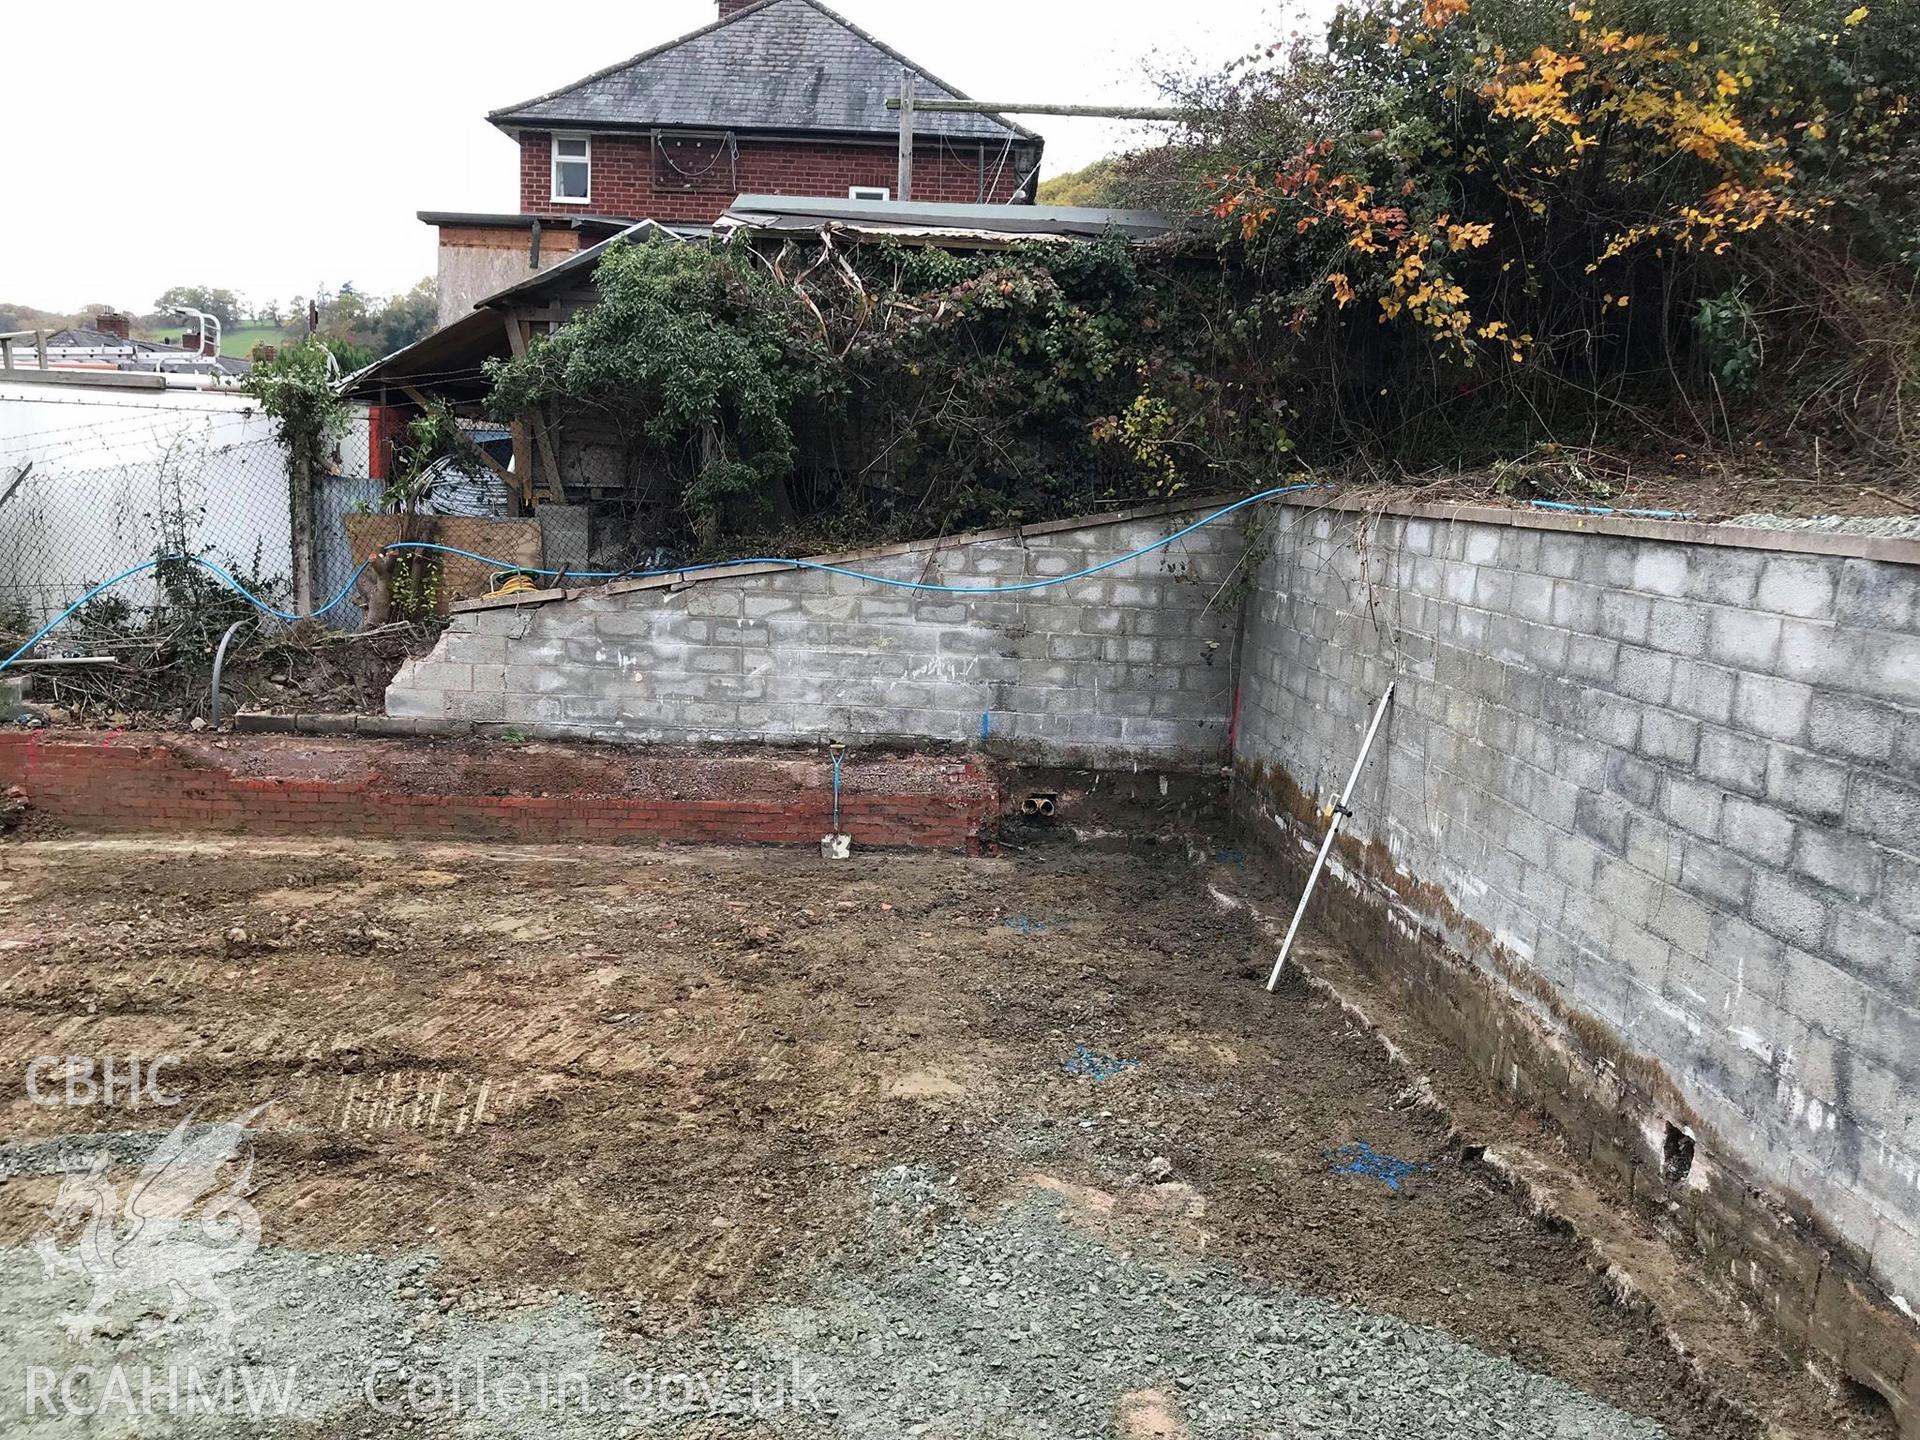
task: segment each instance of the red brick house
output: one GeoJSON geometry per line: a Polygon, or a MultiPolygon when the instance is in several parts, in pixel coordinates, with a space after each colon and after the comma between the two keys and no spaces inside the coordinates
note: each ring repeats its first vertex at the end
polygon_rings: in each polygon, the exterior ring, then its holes
{"type": "MultiPolygon", "coordinates": [[[[520,214],[511,217],[422,212],[441,232],[441,323],[465,314],[478,298],[576,253],[625,222],[651,219],[676,228],[706,227],[742,193],[885,200],[895,198],[900,117],[885,102],[900,91],[902,70],[913,72],[918,99],[965,98],[955,89],[815,0],[719,0],[715,23],[556,90],[495,111],[487,118],[520,146],[520,214]]],[[[1031,203],[1044,144],[1040,136],[999,116],[920,111],[914,118],[914,200],[941,203],[1031,203]]]]}

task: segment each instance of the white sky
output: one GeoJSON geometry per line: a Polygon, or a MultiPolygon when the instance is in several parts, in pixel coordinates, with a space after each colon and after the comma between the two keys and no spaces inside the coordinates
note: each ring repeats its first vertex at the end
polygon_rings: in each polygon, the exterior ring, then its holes
{"type": "MultiPolygon", "coordinates": [[[[64,311],[100,301],[140,312],[170,284],[224,285],[258,301],[350,283],[376,295],[407,288],[434,268],[433,232],[414,217],[420,209],[517,211],[514,144],[482,119],[487,112],[556,87],[708,22],[714,0],[563,0],[334,0],[329,5],[131,3],[119,0],[12,6],[4,24],[15,123],[0,154],[0,186],[9,214],[0,228],[0,299],[64,311]],[[196,74],[208,76],[205,103],[188,98],[196,74]]],[[[1287,23],[1270,0],[1014,0],[841,0],[834,8],[960,89],[989,100],[1157,103],[1144,68],[1152,56],[1224,62],[1278,36],[1287,23]]],[[[1076,168],[1121,146],[1139,127],[1038,116],[1029,123],[1048,138],[1046,175],[1076,168]]]]}

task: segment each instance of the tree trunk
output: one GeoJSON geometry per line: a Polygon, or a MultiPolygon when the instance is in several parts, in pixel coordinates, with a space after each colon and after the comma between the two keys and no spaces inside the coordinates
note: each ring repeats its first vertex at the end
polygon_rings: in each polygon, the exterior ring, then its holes
{"type": "Polygon", "coordinates": [[[290,471],[290,531],[295,610],[300,615],[309,615],[315,607],[313,587],[314,533],[314,459],[304,452],[294,455],[290,471]]]}

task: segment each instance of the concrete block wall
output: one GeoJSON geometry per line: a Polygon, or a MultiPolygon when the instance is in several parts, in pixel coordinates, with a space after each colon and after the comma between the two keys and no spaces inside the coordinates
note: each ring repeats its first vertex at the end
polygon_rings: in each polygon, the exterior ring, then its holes
{"type": "MultiPolygon", "coordinates": [[[[979,598],[889,587],[799,568],[710,578],[687,584],[645,580],[459,613],[433,653],[401,669],[386,696],[389,715],[516,725],[544,738],[572,736],[624,741],[863,739],[981,741],[1019,755],[1078,761],[1224,762],[1232,705],[1239,598],[1230,583],[1245,553],[1245,532],[1232,516],[1142,558],[1061,587],[979,598]]],[[[997,587],[1076,572],[1162,539],[1215,506],[1153,507],[1103,520],[980,534],[845,557],[842,563],[902,581],[997,587]]]]}
{"type": "Polygon", "coordinates": [[[1713,1156],[1825,1230],[1910,1313],[1920,1304],[1920,543],[1740,532],[1753,549],[1717,542],[1710,527],[1567,520],[1490,510],[1377,515],[1274,506],[1247,616],[1236,769],[1248,808],[1271,819],[1293,808],[1291,844],[1318,831],[1309,807],[1338,795],[1377,697],[1393,679],[1397,698],[1355,795],[1343,870],[1353,882],[1369,860],[1388,878],[1376,891],[1437,926],[1519,1004],[1616,1046],[1622,1112],[1635,1094],[1670,1113],[1633,1116],[1626,1168],[1659,1193],[1665,1117],[1696,1133],[1704,1172],[1713,1156]]]}

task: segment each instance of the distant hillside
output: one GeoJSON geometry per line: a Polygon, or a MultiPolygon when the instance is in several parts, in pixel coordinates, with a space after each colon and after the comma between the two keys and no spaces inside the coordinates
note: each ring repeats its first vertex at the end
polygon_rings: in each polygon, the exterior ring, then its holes
{"type": "MultiPolygon", "coordinates": [[[[222,335],[221,354],[246,359],[258,344],[283,346],[293,342],[304,332],[287,327],[258,324],[248,324],[227,328],[222,335]]],[[[135,327],[136,338],[177,345],[184,334],[191,334],[191,328],[184,322],[177,321],[167,326],[135,327]]]]}
{"type": "Polygon", "coordinates": [[[1125,205],[1117,184],[1120,161],[1118,157],[1108,157],[1094,162],[1078,170],[1052,177],[1041,182],[1037,196],[1039,203],[1047,205],[1093,207],[1115,207],[1125,205]]]}

